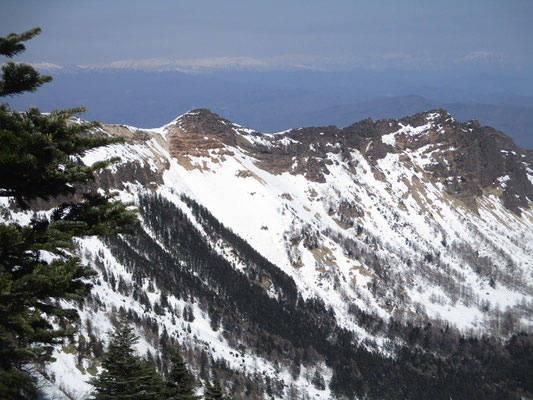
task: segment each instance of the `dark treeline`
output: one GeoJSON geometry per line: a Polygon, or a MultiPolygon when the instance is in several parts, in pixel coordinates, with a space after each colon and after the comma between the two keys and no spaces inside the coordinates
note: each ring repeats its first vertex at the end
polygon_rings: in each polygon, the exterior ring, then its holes
{"type": "Polygon", "coordinates": [[[134,236],[111,237],[106,239],[113,254],[134,276],[132,291],[141,297],[143,280],[151,280],[162,292],[162,299],[171,294],[188,301],[194,301],[209,315],[213,329],[220,330],[223,336],[236,347],[243,343],[257,354],[274,361],[298,376],[300,363],[310,368],[323,361],[335,371],[329,386],[337,396],[347,398],[398,399],[510,399],[530,396],[533,391],[533,338],[526,334],[515,335],[505,342],[494,338],[473,338],[464,336],[456,330],[437,323],[420,326],[397,320],[384,321],[353,306],[351,312],[367,330],[388,338],[390,357],[372,347],[370,341],[358,345],[354,334],[337,326],[334,313],[318,300],[304,300],[298,295],[294,281],[254,250],[242,239],[218,222],[207,210],[190,199],[183,197],[195,218],[208,234],[207,238],[200,233],[182,211],[164,198],[152,195],[139,198],[142,219],[166,250],[140,227],[134,236]],[[214,250],[210,242],[222,243],[234,256],[235,261],[229,261],[214,250]],[[270,297],[260,283],[265,280],[269,282],[270,297]],[[242,272],[235,268],[235,262],[244,265],[242,272]]]}
{"type": "MultiPolygon", "coordinates": [[[[336,325],[332,312],[328,312],[320,300],[305,301],[297,295],[295,282],[248,246],[234,247],[239,257],[247,266],[246,275],[238,271],[225,259],[214,251],[182,212],[166,200],[158,197],[142,197],[140,202],[143,218],[157,236],[162,239],[167,249],[171,249],[172,254],[165,252],[143,229],[131,236],[109,238],[109,243],[115,256],[131,270],[139,286],[144,277],[154,282],[165,293],[184,299],[193,299],[201,305],[206,304],[210,319],[219,320],[223,329],[231,331],[245,322],[252,337],[262,339],[267,354],[275,350],[267,344],[272,344],[280,354],[286,353],[284,344],[278,346],[276,337],[287,339],[296,347],[304,348],[317,346],[324,347],[319,339],[331,336],[336,325]],[[278,300],[271,298],[257,282],[260,275],[267,277],[280,295],[278,300]]],[[[286,358],[292,359],[294,355],[289,353],[286,358]]],[[[230,232],[223,228],[223,232],[230,232]]]]}

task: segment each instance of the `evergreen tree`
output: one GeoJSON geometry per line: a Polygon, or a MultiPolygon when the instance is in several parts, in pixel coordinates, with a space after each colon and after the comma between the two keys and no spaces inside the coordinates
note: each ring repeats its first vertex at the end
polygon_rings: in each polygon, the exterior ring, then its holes
{"type": "Polygon", "coordinates": [[[230,400],[229,397],[225,396],[218,379],[215,379],[213,383],[213,384],[207,382],[204,395],[204,400],[230,400]]]}
{"type": "Polygon", "coordinates": [[[95,387],[94,400],[119,400],[123,399],[148,400],[154,400],[161,399],[161,379],[155,370],[153,360],[142,361],[135,353],[133,346],[138,342],[138,337],[133,333],[133,329],[125,323],[121,322],[113,334],[107,351],[104,357],[102,364],[104,371],[91,381],[92,385],[95,387]]]}
{"type": "Polygon", "coordinates": [[[147,359],[142,361],[141,366],[141,375],[146,383],[147,385],[147,390],[145,396],[150,399],[157,400],[163,400],[163,380],[161,376],[156,369],[156,365],[153,359],[151,357],[147,359]]]}
{"type": "MultiPolygon", "coordinates": [[[[50,114],[42,114],[34,108],[22,113],[12,111],[7,104],[1,104],[0,109],[0,195],[13,200],[12,204],[26,210],[34,199],[54,200],[58,205],[57,196],[69,196],[66,203],[59,206],[49,219],[33,220],[28,226],[0,223],[0,397],[4,399],[31,399],[37,396],[35,384],[29,372],[31,365],[49,360],[54,345],[75,331],[66,327],[79,316],[74,309],[65,308],[63,300],[81,302],[90,287],[86,280],[93,273],[73,255],[74,237],[97,234],[114,234],[135,223],[135,214],[127,210],[124,205],[96,192],[74,197],[76,190],[93,177],[95,170],[108,164],[99,163],[90,167],[83,164],[81,157],[88,150],[118,141],[107,137],[87,134],[97,123],[73,123],[68,119],[84,109],[55,111],[50,114]]],[[[2,66],[0,76],[0,97],[11,96],[36,89],[52,79],[48,76],[42,76],[28,64],[8,62],[2,66]]],[[[41,32],[36,28],[21,34],[12,34],[0,39],[0,55],[10,58],[26,50],[23,43],[41,32]]]]}
{"type": "Polygon", "coordinates": [[[197,399],[194,393],[194,388],[193,379],[177,347],[176,346],[170,360],[171,364],[171,368],[168,374],[165,384],[165,399],[172,400],[193,400],[197,399]]]}

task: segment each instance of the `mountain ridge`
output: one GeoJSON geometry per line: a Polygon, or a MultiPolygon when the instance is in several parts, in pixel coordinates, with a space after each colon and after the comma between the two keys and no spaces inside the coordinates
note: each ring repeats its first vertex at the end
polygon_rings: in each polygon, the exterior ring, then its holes
{"type": "MultiPolygon", "coordinates": [[[[240,126],[205,109],[195,109],[156,129],[142,129],[121,125],[105,125],[96,133],[125,137],[125,142],[86,153],[83,161],[88,164],[119,156],[120,161],[100,171],[91,190],[113,190],[123,201],[136,203],[141,223],[136,235],[107,240],[85,238],[78,243],[83,260],[97,271],[94,291],[81,309],[80,335],[87,337],[97,329],[99,341],[118,315],[131,321],[143,339],[139,352],[148,350],[166,362],[161,343],[176,340],[188,350],[187,358],[197,376],[204,380],[208,367],[227,378],[229,390],[243,398],[264,398],[264,392],[275,398],[294,398],[295,390],[317,398],[390,398],[409,397],[462,398],[475,389],[486,398],[498,398],[493,382],[515,394],[532,389],[497,373],[504,359],[523,367],[519,358],[507,354],[511,340],[526,347],[533,324],[533,193],[533,171],[530,155],[500,132],[474,122],[460,123],[440,108],[396,120],[363,120],[345,127],[314,127],[264,134],[240,126]],[[459,380],[443,391],[450,373],[468,377],[481,369],[483,383],[476,388],[459,380]],[[446,370],[433,385],[423,371],[446,370]],[[245,394],[243,386],[252,385],[255,391],[245,394]],[[483,357],[489,353],[497,355],[493,362],[483,357]],[[98,321],[100,327],[89,326],[87,320],[98,321]]],[[[42,373],[55,376],[55,386],[69,386],[69,380],[89,391],[79,367],[98,369],[97,352],[91,347],[73,355],[59,347],[55,354],[58,361],[42,373]]],[[[11,209],[10,218],[22,220],[28,217],[11,209]]]]}
{"type": "MultiPolygon", "coordinates": [[[[526,190],[518,190],[515,185],[501,194],[505,199],[505,207],[519,213],[519,206],[527,207],[527,198],[533,198],[533,188],[528,180],[526,171],[514,160],[505,161],[501,151],[508,155],[512,152],[522,158],[530,160],[530,152],[516,146],[512,140],[501,132],[488,127],[482,127],[476,120],[460,124],[445,109],[435,109],[399,119],[388,119],[375,121],[368,119],[360,121],[343,128],[338,128],[334,126],[291,129],[280,133],[264,134],[248,129],[223,118],[207,109],[196,109],[182,115],[163,127],[146,131],[168,131],[172,155],[183,158],[187,151],[205,152],[215,148],[221,148],[221,144],[231,146],[243,146],[247,151],[254,152],[253,147],[260,147],[255,156],[273,171],[287,170],[288,164],[282,167],[278,159],[275,166],[269,152],[280,158],[288,155],[269,145],[278,141],[302,139],[306,143],[314,142],[320,149],[313,149],[315,153],[322,153],[322,160],[301,165],[300,170],[305,169],[306,176],[324,183],[324,173],[328,173],[327,167],[324,163],[324,150],[327,144],[359,149],[365,156],[383,158],[390,151],[409,149],[414,150],[425,145],[447,145],[452,148],[458,146],[461,151],[468,151],[469,155],[482,159],[476,162],[489,165],[488,158],[484,153],[490,152],[491,163],[499,162],[504,173],[510,170],[518,174],[519,186],[526,190]],[[413,133],[409,129],[412,123],[417,128],[426,127],[425,132],[413,133]],[[242,137],[264,138],[249,144],[242,137]],[[470,138],[478,148],[472,148],[470,138]],[[500,153],[490,150],[497,147],[500,153]]],[[[446,159],[437,160],[437,165],[430,170],[443,181],[451,179],[453,175],[461,177],[460,182],[455,181],[447,183],[453,187],[449,191],[480,194],[484,188],[495,188],[499,171],[489,169],[482,172],[479,166],[475,168],[464,160],[458,160],[458,155],[450,154],[458,168],[447,172],[445,167],[446,159]],[[468,174],[473,183],[466,183],[462,173],[468,174]]],[[[300,146],[295,146],[285,143],[289,151],[303,152],[308,156],[314,155],[300,146]]],[[[472,204],[467,193],[462,199],[472,204]]]]}

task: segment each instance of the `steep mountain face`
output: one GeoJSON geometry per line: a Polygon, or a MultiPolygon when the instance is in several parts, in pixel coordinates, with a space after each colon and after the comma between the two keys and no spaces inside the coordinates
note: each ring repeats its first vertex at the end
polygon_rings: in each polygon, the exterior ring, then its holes
{"type": "MultiPolygon", "coordinates": [[[[519,355],[532,347],[531,332],[533,324],[533,153],[517,147],[505,134],[475,122],[459,123],[444,110],[434,110],[397,120],[364,120],[344,128],[314,127],[267,134],[244,128],[204,109],[194,110],[155,130],[115,125],[104,125],[99,133],[125,137],[127,141],[86,154],[87,164],[118,156],[122,159],[100,173],[93,189],[113,190],[138,207],[142,224],[135,235],[105,240],[90,238],[79,241],[79,253],[99,274],[90,298],[80,308],[84,348],[58,347],[56,363],[42,374],[64,393],[78,397],[91,388],[85,382],[97,369],[105,335],[119,315],[135,323],[142,338],[140,351],[151,350],[163,372],[166,367],[166,353],[171,341],[179,341],[200,380],[215,371],[237,398],[462,398],[531,395],[530,360],[519,355]],[[514,373],[500,376],[503,364],[514,373]]],[[[24,222],[28,217],[12,211],[8,217],[24,222]]]]}
{"type": "MultiPolygon", "coordinates": [[[[501,133],[475,123],[459,124],[442,109],[399,120],[363,121],[343,129],[332,127],[298,129],[279,134],[262,134],[245,129],[205,110],[196,110],[183,116],[160,130],[170,158],[170,166],[157,169],[164,186],[185,194],[202,204],[221,222],[247,241],[261,254],[297,281],[301,293],[326,299],[341,315],[352,302],[381,315],[396,310],[412,311],[418,301],[427,307],[428,289],[422,295],[416,287],[434,287],[434,280],[451,280],[449,287],[433,296],[466,297],[468,304],[495,299],[502,309],[514,306],[517,299],[506,292],[518,287],[528,292],[531,282],[531,213],[529,206],[533,197],[532,172],[529,155],[501,133]],[[376,294],[369,291],[369,284],[377,285],[376,294]]],[[[444,301],[444,307],[431,305],[430,317],[449,313],[445,320],[474,328],[474,319],[482,320],[482,316],[473,311],[455,321],[456,310],[444,301]]],[[[147,150],[155,139],[143,135],[136,142],[147,150]]]]}

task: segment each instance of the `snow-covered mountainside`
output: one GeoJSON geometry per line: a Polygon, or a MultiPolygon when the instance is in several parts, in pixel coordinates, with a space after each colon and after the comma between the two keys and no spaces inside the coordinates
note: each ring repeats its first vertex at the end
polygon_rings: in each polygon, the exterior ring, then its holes
{"type": "MultiPolygon", "coordinates": [[[[160,369],[165,369],[165,346],[178,339],[200,380],[213,368],[238,398],[302,398],[327,399],[335,396],[387,398],[389,392],[405,386],[405,398],[418,398],[410,391],[422,382],[434,388],[421,371],[424,365],[436,365],[464,351],[462,340],[492,337],[490,344],[469,343],[470,348],[506,349],[505,340],[520,331],[533,331],[533,152],[519,148],[502,133],[474,122],[459,123],[444,110],[434,110],[398,120],[361,121],[345,128],[329,127],[300,128],[278,133],[261,133],[244,128],[202,108],[185,114],[159,129],[142,129],[118,125],[104,125],[100,134],[125,137],[127,141],[88,153],[83,160],[88,164],[118,156],[122,160],[100,172],[93,190],[112,190],[138,207],[141,225],[136,235],[107,239],[89,238],[79,241],[80,256],[99,273],[90,297],[80,308],[84,348],[64,346],[57,350],[57,361],[43,374],[58,390],[78,398],[91,389],[85,382],[98,371],[102,342],[118,316],[134,321],[142,338],[140,350],[158,356],[160,369]],[[405,368],[412,382],[386,377],[382,371],[398,370],[407,359],[416,366],[405,368]],[[407,346],[433,359],[414,362],[400,351],[407,346]]],[[[463,359],[464,374],[475,373],[463,359]]],[[[12,212],[11,219],[25,216],[12,212]]]]}

